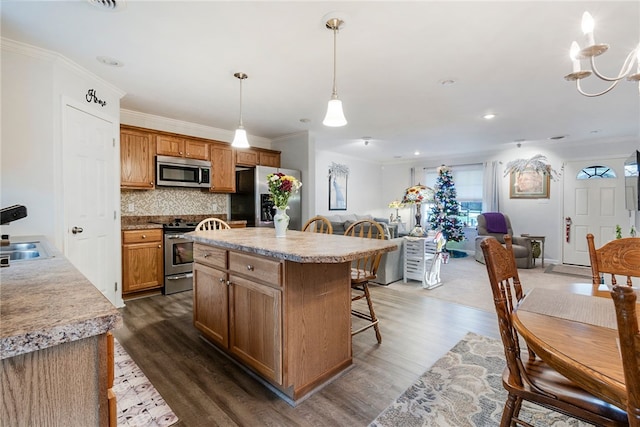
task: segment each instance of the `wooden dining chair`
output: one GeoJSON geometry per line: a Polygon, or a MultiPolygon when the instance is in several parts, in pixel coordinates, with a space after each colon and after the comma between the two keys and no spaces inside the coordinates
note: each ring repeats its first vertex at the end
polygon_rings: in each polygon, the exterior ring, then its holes
{"type": "Polygon", "coordinates": [[[603,297],[611,298],[611,290],[602,282],[606,274],[610,275],[610,287],[616,286],[619,277],[626,277],[625,285],[632,286],[632,277],[640,277],[640,239],[631,237],[613,240],[607,243],[600,248],[596,250],[593,234],[588,233],[586,237],[587,240],[592,272],[592,295],[603,297]]]}
{"type": "Polygon", "coordinates": [[[637,296],[633,288],[627,286],[615,285],[612,290],[611,295],[615,305],[620,349],[627,393],[627,410],[629,425],[632,427],[640,427],[640,336],[636,308],[637,296]]]}
{"type": "MultiPolygon", "coordinates": [[[[354,297],[352,294],[352,305],[351,314],[356,317],[366,320],[367,324],[357,329],[352,329],[352,336],[372,327],[374,328],[378,343],[382,343],[382,339],[379,327],[379,321],[376,316],[369,289],[369,282],[376,278],[377,270],[383,253],[376,253],[376,254],[359,259],[352,263],[351,274],[351,289],[356,292],[354,297]],[[365,298],[368,306],[368,313],[353,308],[353,302],[365,298]]],[[[383,227],[377,222],[373,220],[361,220],[353,223],[346,229],[344,235],[354,237],[383,240],[385,236],[383,227]]]]}
{"type": "Polygon", "coordinates": [[[315,216],[307,221],[303,227],[302,231],[306,231],[327,234],[333,234],[333,228],[329,219],[323,216],[315,216]]]}
{"type": "Polygon", "coordinates": [[[495,304],[501,338],[503,343],[506,361],[506,367],[502,376],[502,383],[508,394],[500,423],[501,427],[522,425],[529,426],[524,421],[518,418],[522,402],[527,401],[598,426],[620,426],[627,425],[627,416],[625,411],[610,404],[585,391],[550,367],[530,350],[527,359],[522,361],[519,336],[511,321],[511,313],[524,296],[509,236],[505,236],[505,248],[495,239],[486,239],[481,243],[495,304]]]}
{"type": "Polygon", "coordinates": [[[224,221],[218,218],[212,218],[207,218],[201,221],[196,227],[196,231],[209,230],[230,229],[231,227],[224,221]]]}

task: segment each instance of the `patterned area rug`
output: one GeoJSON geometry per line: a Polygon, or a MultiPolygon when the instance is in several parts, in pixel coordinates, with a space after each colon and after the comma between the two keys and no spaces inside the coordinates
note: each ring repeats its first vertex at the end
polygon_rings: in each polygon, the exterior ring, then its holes
{"type": "Polygon", "coordinates": [[[587,267],[571,265],[563,264],[553,264],[546,267],[545,272],[546,273],[558,274],[572,276],[580,277],[584,278],[585,277],[591,279],[592,275],[591,268],[587,267]]]}
{"type": "MultiPolygon", "coordinates": [[[[371,423],[369,427],[420,427],[424,426],[451,427],[479,426],[483,427],[498,426],[507,394],[502,385],[501,377],[505,364],[503,348],[501,341],[470,333],[452,349],[440,359],[391,405],[386,409],[371,423]]],[[[535,426],[543,427],[590,426],[585,423],[525,402],[519,416],[535,426]]]]}
{"type": "Polygon", "coordinates": [[[113,389],[116,395],[117,403],[117,426],[122,427],[167,427],[174,424],[179,420],[145,375],[117,340],[114,339],[114,384],[113,389]]]}

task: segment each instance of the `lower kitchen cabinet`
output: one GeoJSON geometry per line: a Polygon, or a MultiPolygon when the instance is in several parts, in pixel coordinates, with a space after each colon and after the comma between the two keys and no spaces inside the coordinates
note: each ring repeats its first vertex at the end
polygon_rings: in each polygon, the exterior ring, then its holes
{"type": "Polygon", "coordinates": [[[194,295],[193,310],[194,326],[198,329],[208,338],[223,347],[227,349],[229,340],[229,296],[226,272],[198,263],[194,263],[193,271],[194,279],[194,295]]]}
{"type": "Polygon", "coordinates": [[[131,296],[143,292],[161,289],[164,283],[163,252],[162,233],[162,229],[148,229],[144,230],[124,230],[122,233],[122,269],[123,297],[131,296]]]}
{"type": "Polygon", "coordinates": [[[278,385],[282,385],[282,320],[281,263],[264,257],[233,252],[194,243],[194,326],[219,347],[269,381],[278,385]],[[226,269],[227,258],[230,263],[226,269]]]}

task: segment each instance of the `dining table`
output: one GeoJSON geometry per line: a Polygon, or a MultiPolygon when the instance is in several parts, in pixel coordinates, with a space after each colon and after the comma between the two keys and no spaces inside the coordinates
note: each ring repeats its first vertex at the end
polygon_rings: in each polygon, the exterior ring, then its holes
{"type": "Polygon", "coordinates": [[[579,386],[596,396],[626,411],[627,405],[627,395],[619,344],[615,307],[612,299],[543,288],[535,288],[527,292],[512,313],[512,323],[529,348],[546,363],[579,386]]]}

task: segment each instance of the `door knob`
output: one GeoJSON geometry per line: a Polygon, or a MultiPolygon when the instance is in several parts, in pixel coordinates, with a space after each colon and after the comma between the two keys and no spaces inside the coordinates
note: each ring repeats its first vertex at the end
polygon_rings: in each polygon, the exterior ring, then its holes
{"type": "Polygon", "coordinates": [[[81,233],[83,232],[83,228],[75,226],[72,229],[72,233],[75,234],[81,233]]]}

